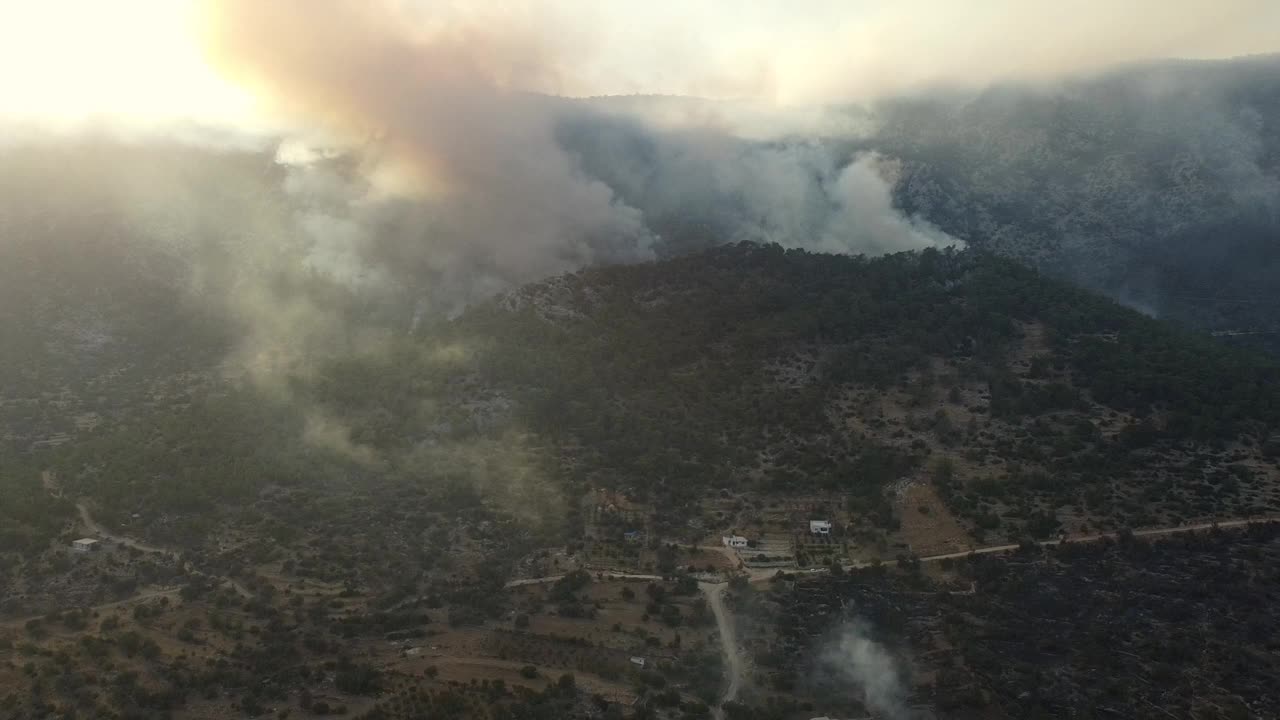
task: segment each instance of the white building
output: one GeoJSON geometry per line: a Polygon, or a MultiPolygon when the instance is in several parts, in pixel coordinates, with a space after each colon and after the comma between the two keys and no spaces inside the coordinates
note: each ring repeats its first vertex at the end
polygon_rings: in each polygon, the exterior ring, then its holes
{"type": "Polygon", "coordinates": [[[826,520],[811,520],[809,523],[809,527],[811,534],[818,535],[829,535],[832,528],[831,522],[826,520]]]}
{"type": "Polygon", "coordinates": [[[733,536],[722,536],[722,542],[724,546],[736,549],[743,549],[748,547],[749,543],[747,538],[735,535],[733,536]]]}
{"type": "Polygon", "coordinates": [[[646,665],[646,661],[645,657],[635,656],[630,657],[630,662],[640,668],[644,668],[646,665]]]}
{"type": "Polygon", "coordinates": [[[100,541],[92,538],[83,538],[73,541],[72,545],[72,549],[77,552],[86,553],[96,551],[100,546],[100,541]]]}

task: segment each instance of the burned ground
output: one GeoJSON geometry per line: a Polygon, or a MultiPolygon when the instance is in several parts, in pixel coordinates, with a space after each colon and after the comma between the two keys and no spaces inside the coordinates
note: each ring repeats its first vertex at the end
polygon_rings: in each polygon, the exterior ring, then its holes
{"type": "Polygon", "coordinates": [[[957,561],[944,571],[906,567],[869,569],[844,575],[776,581],[768,591],[739,590],[738,605],[756,664],[754,706],[740,718],[783,718],[792,716],[768,710],[769,705],[798,698],[831,715],[858,711],[863,691],[854,683],[831,677],[816,659],[825,643],[842,627],[858,623],[897,660],[911,706],[938,718],[1168,718],[1272,717],[1280,710],[1271,687],[1280,669],[1275,659],[1276,593],[1280,591],[1280,524],[1269,523],[1238,530],[1207,531],[1151,542],[1135,539],[1028,549],[1003,556],[992,555],[957,561]]]}

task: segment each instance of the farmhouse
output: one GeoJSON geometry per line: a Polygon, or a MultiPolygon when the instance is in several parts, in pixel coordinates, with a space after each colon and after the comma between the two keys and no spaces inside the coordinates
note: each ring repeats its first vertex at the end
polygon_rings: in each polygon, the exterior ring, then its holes
{"type": "Polygon", "coordinates": [[[86,553],[96,551],[101,545],[99,540],[92,538],[81,538],[72,542],[72,549],[77,552],[86,553]]]}
{"type": "Polygon", "coordinates": [[[722,542],[725,547],[740,549],[748,548],[749,542],[747,538],[735,535],[733,536],[722,536],[722,542]]]}
{"type": "Polygon", "coordinates": [[[829,535],[832,528],[831,522],[826,520],[810,520],[809,525],[810,533],[816,535],[829,535]]]}

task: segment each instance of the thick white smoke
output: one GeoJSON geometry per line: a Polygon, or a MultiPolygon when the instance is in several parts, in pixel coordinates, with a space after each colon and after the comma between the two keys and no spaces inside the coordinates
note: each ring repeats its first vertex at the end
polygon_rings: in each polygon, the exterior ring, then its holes
{"type": "Polygon", "coordinates": [[[906,690],[896,660],[884,647],[871,638],[866,625],[858,620],[842,626],[835,638],[820,654],[821,665],[839,680],[846,682],[860,693],[863,704],[877,717],[893,720],[910,720],[911,714],[906,704],[906,690]]]}
{"type": "Polygon", "coordinates": [[[540,34],[541,25],[513,23],[511,15],[473,17],[449,12],[424,18],[400,4],[336,2],[323,14],[301,0],[264,3],[229,0],[206,7],[209,55],[312,137],[321,132],[337,145],[341,163],[325,152],[283,152],[290,174],[288,186],[307,208],[300,225],[312,239],[310,265],[354,283],[394,281],[448,309],[513,285],[593,263],[639,261],[704,245],[748,239],[828,251],[881,253],[953,242],[941,234],[898,214],[892,207],[881,161],[870,155],[848,162],[827,147],[802,143],[745,150],[746,143],[713,119],[665,130],[576,102],[528,92],[559,72],[562,48],[540,34]],[[581,127],[636,128],[656,150],[637,158],[628,147],[580,146],[581,127]],[[667,234],[667,220],[710,213],[718,217],[697,242],[667,234]]]}
{"type": "Polygon", "coordinates": [[[558,102],[522,90],[543,72],[539,42],[514,28],[461,24],[435,29],[398,4],[335,2],[318,14],[311,3],[297,0],[263,3],[234,0],[207,5],[206,22],[210,55],[308,133],[321,132],[334,139],[348,160],[342,178],[327,170],[328,160],[293,152],[297,189],[316,182],[344,197],[313,216],[306,225],[331,258],[350,253],[414,283],[451,286],[450,292],[464,297],[597,262],[625,262],[651,258],[651,241],[638,211],[618,201],[608,186],[581,173],[553,139],[558,102]]]}
{"type": "Polygon", "coordinates": [[[828,219],[821,241],[816,249],[840,253],[863,253],[875,255],[891,252],[955,245],[960,243],[923,219],[905,217],[893,207],[890,186],[886,178],[892,164],[875,154],[863,154],[841,171],[830,191],[836,210],[828,219]]]}
{"type": "Polygon", "coordinates": [[[739,241],[767,242],[823,252],[877,254],[959,244],[957,240],[919,218],[908,217],[894,207],[891,192],[900,172],[895,161],[873,152],[851,150],[849,146],[859,135],[829,137],[782,134],[782,125],[772,126],[778,137],[768,141],[743,139],[710,118],[702,127],[696,115],[686,115],[684,127],[654,127],[650,116],[627,108],[626,115],[585,115],[565,119],[559,137],[585,170],[607,182],[627,203],[640,209],[649,225],[664,238],[658,250],[674,254],[700,245],[739,241]]]}

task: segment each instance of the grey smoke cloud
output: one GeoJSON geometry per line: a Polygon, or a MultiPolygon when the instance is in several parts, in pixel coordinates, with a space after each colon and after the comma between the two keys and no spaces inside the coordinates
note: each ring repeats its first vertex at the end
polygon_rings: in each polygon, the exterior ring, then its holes
{"type": "Polygon", "coordinates": [[[896,660],[884,647],[871,638],[867,626],[860,621],[855,620],[841,627],[833,640],[822,652],[820,658],[821,666],[838,680],[842,680],[860,693],[862,702],[875,716],[892,720],[910,720],[912,714],[906,704],[907,693],[896,660]]]}
{"type": "MultiPolygon", "coordinates": [[[[581,174],[553,140],[556,102],[521,90],[519,86],[545,72],[536,38],[455,28],[423,35],[387,3],[334,3],[318,14],[309,1],[289,0],[268,3],[230,1],[208,5],[210,55],[304,127],[321,129],[357,160],[348,180],[346,215],[313,216],[309,225],[330,246],[340,234],[361,247],[361,254],[403,278],[455,285],[456,292],[469,295],[598,262],[625,262],[652,258],[651,241],[639,212],[619,201],[605,184],[581,174]]],[[[308,162],[293,167],[308,173],[308,162]]]]}
{"type": "MultiPolygon", "coordinates": [[[[586,8],[569,3],[464,6],[407,2],[328,2],[320,13],[312,2],[227,0],[202,4],[206,52],[227,74],[255,91],[274,111],[274,127],[294,127],[276,155],[284,199],[277,207],[211,213],[256,219],[235,238],[245,267],[275,269],[295,279],[286,284],[242,281],[244,315],[283,309],[260,333],[268,337],[311,326],[324,336],[347,336],[348,319],[334,315],[341,303],[296,299],[309,275],[376,302],[397,294],[420,310],[452,311],[516,284],[587,264],[645,260],[729,241],[753,240],[823,251],[881,253],[956,243],[921,215],[904,214],[893,205],[900,170],[893,156],[913,147],[911,136],[898,148],[873,110],[830,107],[814,112],[747,102],[698,103],[664,97],[574,101],[531,92],[592,87],[588,76],[629,55],[605,40],[631,36],[614,22],[640,11],[617,6],[586,8]]],[[[1222,184],[1245,199],[1274,197],[1274,180],[1253,161],[1261,118],[1231,116],[1206,126],[1193,142],[1221,162],[1222,184]]],[[[838,40],[858,16],[871,28],[901,14],[887,5],[857,14],[837,2],[798,19],[756,10],[729,21],[710,45],[750,48],[748,22],[775,23],[782,38],[796,38],[823,25],[838,40]]],[[[1216,34],[1226,38],[1263,10],[1256,2],[1226,3],[1216,34]]],[[[908,3],[923,18],[951,17],[957,28],[991,13],[987,7],[966,15],[921,1],[908,3]]],[[[1206,17],[1198,2],[1167,13],[1172,24],[1189,27],[1206,17]]],[[[1090,3],[1079,27],[1096,27],[1119,11],[1090,3]]],[[[1041,9],[1005,8],[1029,28],[1053,14],[1041,9]]],[[[798,49],[781,41],[771,59],[783,64],[798,49]]],[[[981,122],[975,138],[959,137],[957,147],[985,147],[981,122]]],[[[635,29],[664,14],[661,4],[635,18],[635,29]]],[[[713,73],[714,63],[694,63],[690,75],[713,73]]],[[[832,85],[824,100],[848,95],[832,85]]],[[[1167,92],[1156,77],[1148,93],[1167,92]]],[[[1153,43],[1141,52],[1179,48],[1153,43]]],[[[685,41],[677,34],[663,40],[675,47],[685,41]]],[[[201,208],[201,228],[215,226],[201,208]]],[[[924,30],[903,25],[904,38],[924,30]]],[[[814,70],[812,80],[839,74],[814,70]]]]}
{"type": "MultiPolygon", "coordinates": [[[[901,170],[894,160],[856,147],[862,133],[828,137],[782,132],[786,124],[772,124],[773,139],[745,139],[717,124],[654,127],[644,110],[627,109],[625,114],[582,114],[564,119],[558,137],[585,170],[609,184],[627,203],[641,210],[650,226],[663,237],[657,249],[667,255],[710,244],[741,241],[766,242],[821,252],[877,254],[961,244],[922,218],[906,216],[894,206],[891,192],[901,170]]],[[[667,117],[680,113],[669,103],[667,117]]],[[[714,117],[723,118],[719,113],[733,111],[722,106],[714,117]]],[[[684,117],[697,117],[696,109],[684,117]]]]}
{"type": "Polygon", "coordinates": [[[298,225],[311,240],[309,266],[350,284],[393,282],[448,310],[516,284],[595,263],[635,262],[719,242],[754,240],[827,251],[879,253],[955,242],[920,221],[902,217],[892,206],[884,163],[872,156],[850,156],[820,144],[798,142],[747,149],[737,130],[774,134],[791,123],[802,129],[833,126],[830,115],[798,124],[801,114],[747,113],[742,105],[728,115],[744,119],[732,128],[723,116],[683,117],[666,127],[604,108],[529,92],[565,76],[563,42],[547,39],[544,16],[444,9],[421,15],[405,4],[334,2],[322,14],[302,0],[263,3],[229,0],[206,5],[207,49],[215,61],[306,132],[280,158],[291,174],[285,185],[304,207],[298,225]],[[666,231],[674,218],[712,217],[700,239],[666,231]],[[306,151],[307,137],[328,137],[333,152],[306,151]],[[635,156],[635,142],[653,147],[648,156],[635,156]],[[577,143],[583,131],[598,143],[577,143]]]}

